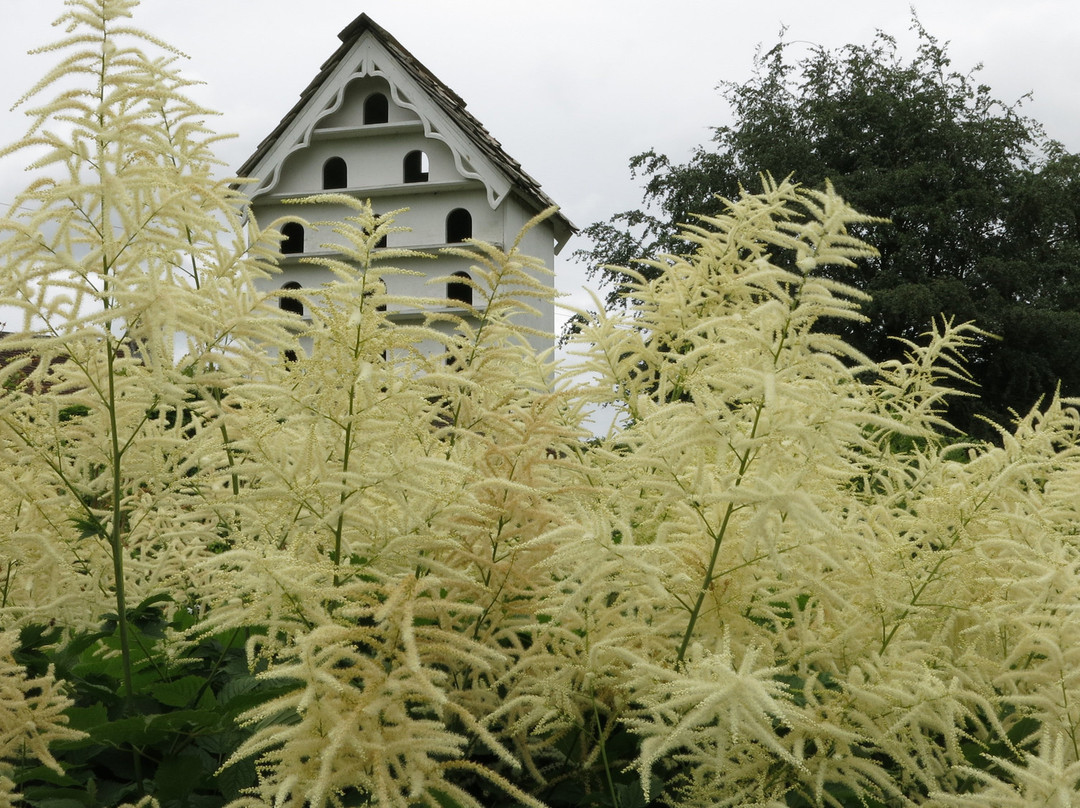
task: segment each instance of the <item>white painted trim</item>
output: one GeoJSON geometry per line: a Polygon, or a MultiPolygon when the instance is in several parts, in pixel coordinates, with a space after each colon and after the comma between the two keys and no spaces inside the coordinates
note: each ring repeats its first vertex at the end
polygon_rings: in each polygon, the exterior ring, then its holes
{"type": "MultiPolygon", "coordinates": [[[[394,103],[415,113],[420,119],[425,137],[444,142],[451,151],[456,169],[465,180],[475,180],[483,184],[490,209],[496,210],[511,192],[512,183],[460,128],[452,118],[435,105],[421,103],[427,93],[385,48],[369,32],[365,32],[350,52],[346,54],[251,173],[257,177],[266,167],[270,169],[269,175],[256,184],[250,195],[262,199],[271,194],[280,180],[282,166],[289,155],[308,147],[312,141],[326,137],[349,137],[350,133],[316,129],[318,121],[338,111],[342,106],[348,85],[354,80],[371,76],[381,77],[388,83],[394,103]],[[422,100],[414,104],[413,98],[422,100]]],[[[372,126],[366,136],[398,133],[403,123],[372,126]]],[[[423,184],[408,184],[412,189],[423,184]]],[[[403,124],[412,129],[415,124],[403,124]]]]}

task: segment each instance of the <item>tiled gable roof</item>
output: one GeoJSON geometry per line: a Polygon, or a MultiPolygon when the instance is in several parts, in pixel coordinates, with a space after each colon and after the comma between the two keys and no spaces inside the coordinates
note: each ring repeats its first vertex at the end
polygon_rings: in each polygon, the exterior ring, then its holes
{"type": "MultiPolygon", "coordinates": [[[[542,189],[539,183],[524,171],[519,163],[508,155],[500,144],[466,108],[465,102],[450,88],[440,80],[406,49],[400,42],[365,14],[361,14],[338,34],[342,44],[321,66],[319,72],[301,94],[299,100],[238,170],[238,176],[244,177],[249,175],[303,111],[311,99],[327,81],[335,69],[365,33],[370,32],[393,56],[426,93],[432,102],[445,112],[492,163],[505,174],[518,193],[533,204],[539,211],[556,204],[542,189]]],[[[568,235],[578,229],[560,212],[557,216],[568,235]]]]}

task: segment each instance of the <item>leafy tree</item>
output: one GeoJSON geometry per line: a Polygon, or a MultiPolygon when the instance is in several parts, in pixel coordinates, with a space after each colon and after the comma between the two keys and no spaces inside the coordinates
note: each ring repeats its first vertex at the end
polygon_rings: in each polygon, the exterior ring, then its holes
{"type": "MultiPolygon", "coordinates": [[[[645,179],[645,209],[621,213],[586,230],[594,245],[582,255],[610,286],[609,303],[617,303],[625,289],[625,276],[617,269],[639,258],[686,251],[680,228],[699,214],[716,214],[745,187],[756,188],[762,172],[817,188],[827,178],[857,210],[890,221],[860,225],[857,232],[876,245],[880,254],[834,276],[872,295],[863,324],[836,324],[851,344],[876,359],[896,358],[903,350],[891,337],[916,338],[938,316],[974,322],[1001,340],[985,340],[968,364],[981,397],[953,405],[952,419],[964,431],[985,436],[990,430],[975,419],[980,414],[1008,424],[1010,408],[1024,413],[1038,397],[1052,395],[1059,380],[1065,393],[1080,394],[1080,368],[1074,360],[1074,347],[1080,340],[1080,157],[1046,138],[1039,124],[1021,114],[1020,106],[1001,103],[973,72],[952,69],[946,49],[915,22],[919,45],[913,58],[905,59],[894,38],[879,32],[871,44],[805,50],[785,40],[757,56],[754,76],[746,82],[722,84],[735,123],[715,128],[712,143],[698,147],[687,162],[679,165],[652,149],[631,159],[631,170],[645,179]]],[[[664,270],[646,266],[646,276],[664,270]]]]}

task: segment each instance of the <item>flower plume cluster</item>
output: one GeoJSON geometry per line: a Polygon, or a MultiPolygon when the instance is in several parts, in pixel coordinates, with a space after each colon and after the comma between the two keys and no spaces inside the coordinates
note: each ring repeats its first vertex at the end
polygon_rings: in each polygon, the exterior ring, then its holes
{"type": "MultiPolygon", "coordinates": [[[[3,337],[0,408],[0,774],[5,800],[33,787],[32,759],[57,770],[79,735],[64,719],[94,713],[62,693],[112,665],[126,688],[122,713],[101,721],[109,744],[151,694],[163,705],[198,705],[241,692],[207,781],[236,783],[230,806],[767,806],[1074,805],[1080,764],[1080,415],[1075,401],[1052,399],[1001,430],[999,446],[969,442],[949,431],[948,406],[968,353],[987,338],[973,325],[937,321],[900,361],[875,365],[834,335],[836,321],[860,317],[861,294],[831,278],[874,250],[853,235],[868,221],[833,192],[769,180],[687,230],[694,253],[662,258],[655,280],[638,275],[626,311],[583,313],[571,368],[535,354],[521,316],[552,295],[545,268],[519,250],[474,243],[452,249],[471,261],[472,306],[454,315],[441,300],[392,297],[385,282],[404,253],[375,248],[394,222],[351,196],[334,196],[350,215],[332,226],[346,246],[319,261],[335,280],[300,294],[311,320],[299,322],[256,283],[275,271],[276,229],[245,220],[243,195],[213,174],[213,140],[172,61],[142,55],[156,43],[127,25],[133,2],[71,0],[63,63],[31,92],[31,131],[18,147],[44,149],[36,179],[0,226],[0,303],[22,313],[20,332],[3,337]],[[187,675],[207,642],[244,642],[246,667],[215,695],[187,675]],[[18,631],[52,621],[63,669],[34,674],[18,631]],[[147,603],[173,619],[145,648],[147,603]],[[585,418],[597,406],[612,414],[609,433],[592,437],[585,418]],[[38,100],[63,77],[86,79],[84,90],[38,100]],[[402,304],[427,314],[410,325],[393,320],[402,304]]],[[[169,799],[144,784],[171,765],[135,743],[119,744],[141,778],[122,799],[163,806],[169,799]]],[[[142,717],[187,738],[193,708],[142,717]]]]}

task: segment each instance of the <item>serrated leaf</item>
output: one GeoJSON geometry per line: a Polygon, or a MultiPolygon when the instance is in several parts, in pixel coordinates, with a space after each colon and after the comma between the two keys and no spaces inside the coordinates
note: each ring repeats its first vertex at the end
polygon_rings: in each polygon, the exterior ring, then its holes
{"type": "MultiPolygon", "coordinates": [[[[166,713],[134,716],[97,725],[92,732],[91,744],[113,746],[130,745],[139,747],[154,744],[179,731],[190,732],[194,730],[214,731],[221,725],[222,717],[216,709],[204,710],[177,710],[166,713]]],[[[85,743],[75,742],[76,746],[85,743]]]]}
{"type": "Polygon", "coordinates": [[[160,764],[154,777],[155,795],[161,801],[181,800],[203,784],[209,774],[198,756],[193,754],[183,754],[173,757],[168,757],[160,764]]]}
{"type": "Polygon", "coordinates": [[[251,692],[257,688],[260,684],[259,680],[252,676],[234,677],[224,684],[217,693],[218,702],[223,706],[229,706],[231,700],[237,697],[251,692]]]}
{"type": "Polygon", "coordinates": [[[242,789],[256,785],[256,770],[254,760],[250,759],[243,759],[228,766],[215,775],[215,779],[223,795],[230,799],[238,797],[242,789]]]}
{"type": "Polygon", "coordinates": [[[152,696],[162,704],[169,706],[182,708],[191,707],[205,708],[215,705],[216,701],[209,687],[205,677],[190,675],[173,681],[158,683],[148,688],[152,696]],[[198,697],[198,704],[194,702],[198,697]]]}
{"type": "Polygon", "coordinates": [[[95,728],[108,722],[107,708],[99,702],[87,707],[70,707],[64,712],[68,717],[69,728],[90,732],[95,728]]]}
{"type": "Polygon", "coordinates": [[[66,787],[75,786],[81,786],[80,782],[65,774],[59,773],[47,766],[38,766],[27,769],[16,769],[11,775],[15,783],[20,786],[25,783],[38,782],[66,787]]]}
{"type": "Polygon", "coordinates": [[[57,788],[52,786],[27,788],[22,795],[25,804],[34,808],[96,808],[93,796],[87,793],[85,786],[66,788],[57,788]]]}

